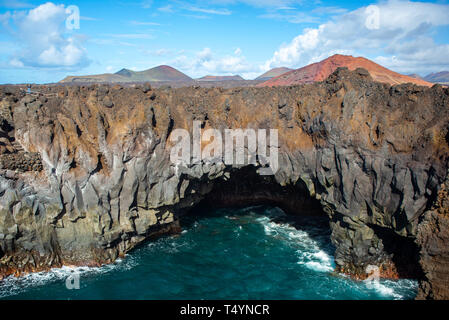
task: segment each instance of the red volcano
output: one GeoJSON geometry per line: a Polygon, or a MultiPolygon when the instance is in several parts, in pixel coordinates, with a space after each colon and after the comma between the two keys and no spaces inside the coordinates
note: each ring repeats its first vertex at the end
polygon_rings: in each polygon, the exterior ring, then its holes
{"type": "Polygon", "coordinates": [[[357,57],[341,55],[334,55],[320,62],[311,64],[307,66],[289,72],[259,84],[258,86],[284,86],[308,83],[310,83],[324,80],[339,67],[346,67],[350,70],[354,70],[358,68],[363,68],[367,70],[375,81],[391,84],[392,85],[404,83],[412,83],[424,86],[432,86],[433,84],[423,80],[410,77],[392,71],[377,64],[372,61],[362,57],[357,57]]]}

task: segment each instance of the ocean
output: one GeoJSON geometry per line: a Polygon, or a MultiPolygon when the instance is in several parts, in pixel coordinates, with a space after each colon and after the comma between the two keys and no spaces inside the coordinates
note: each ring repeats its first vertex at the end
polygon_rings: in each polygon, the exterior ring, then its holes
{"type": "Polygon", "coordinates": [[[416,280],[383,280],[372,283],[357,281],[333,272],[335,266],[333,257],[334,249],[330,241],[330,231],[326,219],[311,217],[295,218],[285,215],[279,208],[260,206],[241,209],[213,209],[190,214],[180,220],[184,231],[179,235],[161,238],[144,244],[113,264],[95,268],[82,267],[76,268],[65,267],[17,278],[11,276],[0,282],[0,299],[215,299],[388,299],[414,299],[418,285],[416,280]]]}

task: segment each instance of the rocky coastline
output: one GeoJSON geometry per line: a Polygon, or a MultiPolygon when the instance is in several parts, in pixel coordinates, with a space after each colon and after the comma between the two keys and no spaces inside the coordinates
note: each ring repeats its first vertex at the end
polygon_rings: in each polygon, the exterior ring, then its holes
{"type": "Polygon", "coordinates": [[[374,82],[366,70],[339,68],[323,82],[297,86],[266,88],[153,88],[149,85],[36,86],[39,95],[28,95],[16,86],[0,86],[0,278],[13,274],[39,271],[64,265],[99,265],[112,262],[143,242],[151,238],[180,231],[179,218],[196,206],[206,203],[222,206],[247,205],[267,203],[278,206],[288,213],[299,215],[321,215],[329,217],[338,271],[363,280],[368,276],[367,267],[373,265],[380,268],[381,276],[390,278],[409,277],[420,280],[418,299],[449,299],[449,201],[448,197],[449,115],[449,90],[438,85],[429,88],[408,84],[393,86],[374,82]],[[231,166],[198,162],[187,166],[175,166],[170,160],[170,136],[175,128],[191,130],[193,121],[201,121],[201,128],[275,128],[279,130],[279,169],[274,176],[261,176],[258,172],[262,164],[231,166]]]}

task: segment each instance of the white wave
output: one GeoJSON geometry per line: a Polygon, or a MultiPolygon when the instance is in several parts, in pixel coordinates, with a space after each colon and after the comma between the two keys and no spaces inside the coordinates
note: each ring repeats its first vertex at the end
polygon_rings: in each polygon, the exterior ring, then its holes
{"type": "Polygon", "coordinates": [[[279,223],[273,222],[269,217],[263,216],[265,217],[259,217],[255,220],[263,225],[266,236],[267,235],[287,241],[291,245],[297,248],[298,260],[297,264],[301,264],[312,270],[320,272],[330,272],[334,270],[333,258],[320,248],[320,244],[315,240],[310,237],[309,233],[303,230],[299,230],[287,223],[279,223]]]}
{"type": "Polygon", "coordinates": [[[329,262],[331,260],[330,256],[325,253],[325,252],[321,250],[318,252],[313,253],[313,256],[318,259],[324,262],[329,262]]]}
{"type": "Polygon", "coordinates": [[[321,251],[311,253],[310,255],[307,255],[308,260],[309,259],[313,261],[299,261],[298,264],[303,264],[308,268],[315,271],[324,272],[331,272],[335,269],[334,268],[332,264],[332,258],[327,254],[324,251],[320,250],[321,251]]]}
{"type": "Polygon", "coordinates": [[[80,266],[78,267],[64,266],[60,268],[54,268],[46,272],[39,272],[27,274],[19,277],[10,276],[0,281],[0,299],[3,298],[16,295],[26,291],[30,289],[56,282],[66,280],[71,275],[76,274],[83,276],[107,273],[117,269],[126,270],[132,269],[137,263],[132,259],[117,259],[115,263],[98,267],[94,267],[80,266]]]}
{"type": "Polygon", "coordinates": [[[407,289],[408,291],[412,289],[416,290],[418,286],[418,282],[416,280],[403,279],[399,280],[390,280],[372,281],[370,282],[365,280],[365,284],[368,289],[373,289],[383,296],[388,297],[392,297],[393,299],[400,300],[405,298],[405,296],[401,294],[401,290],[407,289]]]}
{"type": "Polygon", "coordinates": [[[388,296],[392,296],[396,298],[401,298],[401,296],[396,294],[393,289],[388,287],[384,285],[379,282],[377,282],[374,287],[381,295],[388,296]]]}
{"type": "Polygon", "coordinates": [[[400,299],[404,298],[400,295],[396,293],[394,289],[383,284],[379,281],[365,281],[366,288],[377,291],[380,295],[387,297],[392,297],[396,299],[400,299]]]}
{"type": "Polygon", "coordinates": [[[310,269],[315,271],[322,272],[329,272],[333,271],[333,268],[331,266],[324,264],[320,262],[312,261],[310,261],[303,264],[310,269]]]}

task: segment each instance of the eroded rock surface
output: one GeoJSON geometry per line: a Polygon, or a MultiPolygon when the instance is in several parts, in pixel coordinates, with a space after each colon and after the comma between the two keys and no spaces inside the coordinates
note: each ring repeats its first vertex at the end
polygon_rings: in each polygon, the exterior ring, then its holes
{"type": "Polygon", "coordinates": [[[4,155],[19,153],[10,141],[16,141],[23,149],[22,154],[38,154],[42,167],[16,170],[13,165],[0,172],[0,275],[47,269],[64,264],[93,265],[112,262],[149,237],[179,231],[179,217],[201,201],[225,205],[247,204],[268,202],[279,206],[291,214],[328,214],[330,221],[338,271],[364,279],[368,265],[377,265],[385,277],[415,277],[421,280],[420,298],[449,298],[447,254],[447,221],[435,209],[447,174],[449,109],[449,91],[441,86],[426,88],[410,84],[394,86],[373,82],[367,72],[338,69],[324,82],[300,86],[273,88],[243,88],[231,89],[191,87],[175,89],[138,86],[131,88],[104,85],[36,88],[46,94],[39,97],[25,95],[15,88],[0,87],[2,105],[10,110],[10,118],[3,117],[2,136],[8,136],[1,150],[4,155]],[[170,162],[170,135],[174,129],[183,128],[191,131],[194,120],[201,121],[203,129],[248,128],[279,128],[279,170],[275,176],[263,177],[257,174],[258,166],[227,166],[223,164],[197,163],[186,166],[176,166],[170,162]]]}

